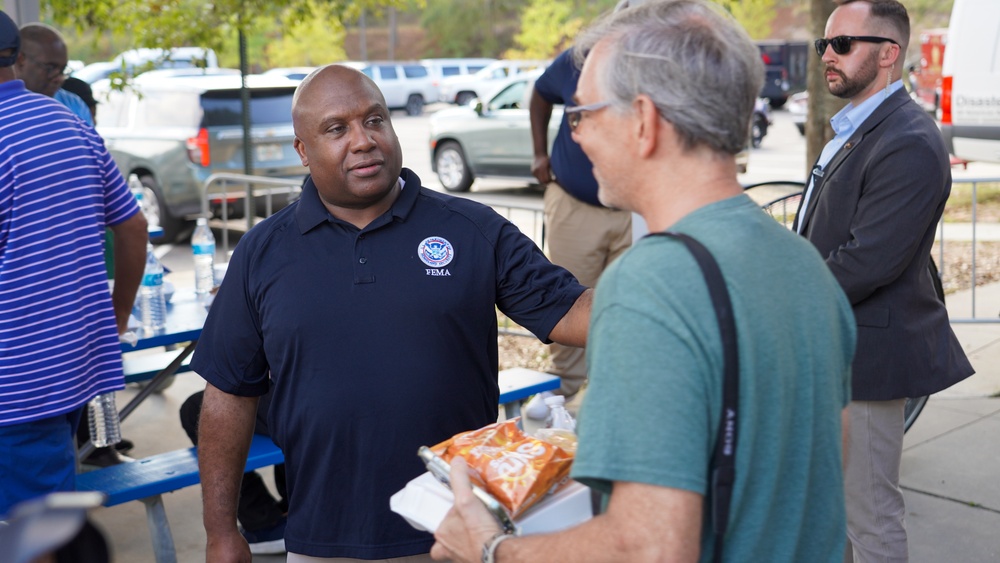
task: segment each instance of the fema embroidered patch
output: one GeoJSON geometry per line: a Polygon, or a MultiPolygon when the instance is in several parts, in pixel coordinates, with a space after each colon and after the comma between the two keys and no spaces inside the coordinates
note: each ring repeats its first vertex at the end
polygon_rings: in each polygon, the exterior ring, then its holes
{"type": "Polygon", "coordinates": [[[454,249],[451,243],[442,237],[434,236],[424,239],[418,246],[418,254],[421,261],[428,266],[435,268],[441,268],[448,265],[454,259],[454,249]]]}

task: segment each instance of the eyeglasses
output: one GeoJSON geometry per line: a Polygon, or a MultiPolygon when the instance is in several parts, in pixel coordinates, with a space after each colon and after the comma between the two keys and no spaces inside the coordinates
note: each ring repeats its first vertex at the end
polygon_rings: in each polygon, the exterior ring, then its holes
{"type": "Polygon", "coordinates": [[[609,106],[613,103],[609,101],[603,101],[585,105],[566,106],[564,110],[571,131],[575,131],[579,125],[585,112],[591,112],[600,110],[609,106]]]}
{"type": "Polygon", "coordinates": [[[62,66],[52,63],[48,63],[42,62],[30,55],[25,54],[26,58],[32,60],[34,64],[44,69],[47,78],[52,78],[60,75],[65,76],[70,74],[68,65],[62,66]]]}
{"type": "Polygon", "coordinates": [[[814,45],[817,53],[821,58],[824,54],[828,45],[832,47],[834,52],[839,55],[844,55],[850,52],[853,41],[857,41],[875,43],[889,42],[898,46],[899,45],[895,40],[888,38],[873,36],[839,36],[828,39],[822,38],[815,40],[814,45]]]}

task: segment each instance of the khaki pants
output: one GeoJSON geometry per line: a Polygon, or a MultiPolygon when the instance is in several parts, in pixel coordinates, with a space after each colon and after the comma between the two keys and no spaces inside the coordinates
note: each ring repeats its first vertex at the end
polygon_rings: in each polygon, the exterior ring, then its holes
{"type": "Polygon", "coordinates": [[[848,529],[848,544],[845,556],[845,563],[908,562],[907,538],[904,520],[905,513],[904,500],[899,485],[899,475],[904,428],[905,399],[886,401],[852,401],[849,406],[849,438],[845,476],[845,491],[848,529]]]}
{"type": "MultiPolygon", "coordinates": [[[[593,206],[580,201],[570,195],[556,183],[549,183],[544,194],[544,213],[546,232],[546,254],[552,262],[567,269],[585,286],[594,287],[605,268],[631,245],[631,216],[629,212],[593,206]]],[[[553,365],[551,372],[561,377],[560,394],[571,396],[578,392],[586,382],[587,376],[584,349],[551,344],[550,349],[553,365]]]]}

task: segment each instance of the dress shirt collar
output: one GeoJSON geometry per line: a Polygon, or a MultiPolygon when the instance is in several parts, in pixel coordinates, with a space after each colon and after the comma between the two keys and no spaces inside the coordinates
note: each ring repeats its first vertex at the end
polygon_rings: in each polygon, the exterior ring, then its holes
{"type": "Polygon", "coordinates": [[[897,80],[889,86],[888,91],[881,94],[877,93],[871,96],[857,106],[850,103],[831,118],[831,125],[837,137],[849,137],[889,96],[904,87],[902,80],[897,80]]]}

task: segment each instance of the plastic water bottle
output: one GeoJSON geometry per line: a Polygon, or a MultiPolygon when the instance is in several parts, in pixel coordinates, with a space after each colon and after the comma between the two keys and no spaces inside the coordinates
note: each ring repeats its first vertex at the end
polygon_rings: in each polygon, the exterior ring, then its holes
{"type": "Polygon", "coordinates": [[[91,440],[95,447],[104,447],[116,444],[121,441],[120,420],[115,400],[115,395],[113,391],[98,395],[89,402],[88,417],[91,440]]]}
{"type": "Polygon", "coordinates": [[[565,397],[560,395],[554,395],[545,399],[546,404],[550,410],[550,416],[547,422],[547,427],[553,429],[566,430],[575,433],[576,423],[572,416],[565,407],[565,397]]]}
{"type": "Polygon", "coordinates": [[[571,454],[575,454],[577,443],[577,437],[575,433],[576,423],[572,416],[565,407],[565,396],[555,395],[545,399],[545,403],[549,407],[550,413],[545,427],[535,430],[535,437],[561,448],[571,454]]]}
{"type": "Polygon", "coordinates": [[[143,214],[147,221],[148,226],[152,228],[159,228],[158,215],[148,213],[149,206],[154,202],[144,202],[144,186],[136,174],[129,174],[128,185],[130,190],[134,196],[143,214]]]}
{"type": "Polygon", "coordinates": [[[206,218],[199,218],[191,240],[194,258],[195,286],[196,293],[200,295],[208,294],[214,286],[214,272],[215,240],[206,218]]]}
{"type": "Polygon", "coordinates": [[[164,328],[165,324],[166,308],[163,286],[163,268],[153,251],[153,245],[147,242],[147,254],[145,268],[140,288],[139,302],[140,306],[140,320],[145,332],[151,333],[164,328]]]}

